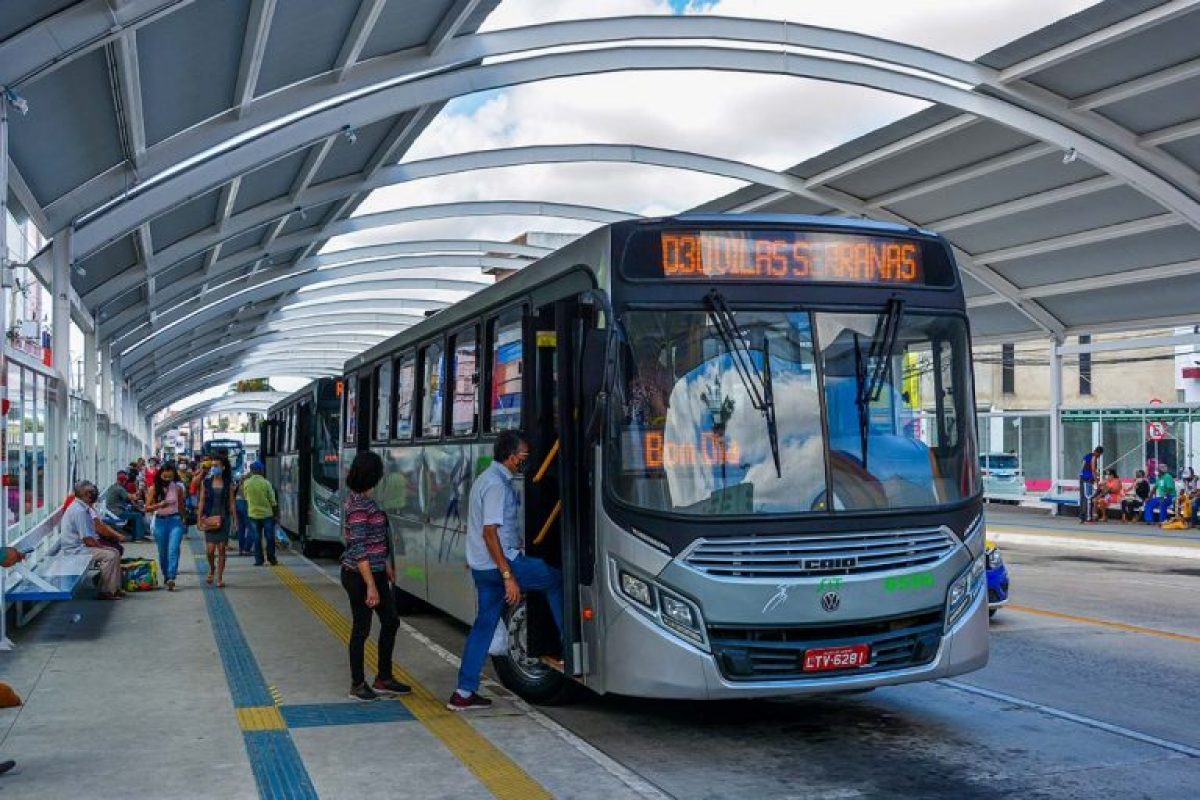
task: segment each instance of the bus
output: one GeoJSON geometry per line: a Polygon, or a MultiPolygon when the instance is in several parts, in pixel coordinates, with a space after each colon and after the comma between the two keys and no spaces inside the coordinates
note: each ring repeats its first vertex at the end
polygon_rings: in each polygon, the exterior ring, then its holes
{"type": "Polygon", "coordinates": [[[984,531],[976,442],[969,326],[958,269],[946,240],[930,232],[880,222],[788,215],[687,215],[604,226],[346,362],[342,466],[365,448],[382,455],[386,475],[374,494],[390,518],[399,591],[470,623],[476,594],[465,561],[466,506],[473,480],[489,465],[496,433],[519,427],[530,441],[529,470],[518,478],[525,550],[562,570],[565,592],[561,636],[541,594],[506,612],[508,652],[493,663],[507,687],[533,702],[564,701],[581,685],[599,693],[686,699],[784,696],[860,690],[955,675],[981,668],[988,658],[984,531]]]}
{"type": "Polygon", "coordinates": [[[343,382],[330,378],[322,378],[309,384],[271,407],[261,426],[260,439],[267,479],[275,486],[280,509],[279,525],[293,538],[300,542],[304,555],[311,557],[342,542],[338,467],[339,463],[338,433],[340,424],[340,398],[343,382]]]}
{"type": "Polygon", "coordinates": [[[203,442],[202,447],[202,455],[206,457],[215,457],[223,452],[228,457],[234,474],[239,475],[246,469],[245,454],[245,445],[241,440],[229,438],[214,439],[203,442]]]}

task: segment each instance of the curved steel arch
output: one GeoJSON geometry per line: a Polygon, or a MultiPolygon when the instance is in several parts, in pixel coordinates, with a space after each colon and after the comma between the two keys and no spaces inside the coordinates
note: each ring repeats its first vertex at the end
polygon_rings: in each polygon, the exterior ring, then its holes
{"type": "MultiPolygon", "coordinates": [[[[423,179],[488,169],[537,164],[560,163],[629,163],[699,172],[764,185],[827,205],[833,205],[826,194],[807,187],[805,180],[785,172],[774,171],[743,162],[688,151],[628,144],[562,144],[524,146],[457,154],[404,163],[381,169],[367,180],[355,182],[335,181],[313,187],[305,192],[302,204],[287,197],[250,208],[233,217],[220,230],[206,230],[171,245],[155,256],[156,268],[145,271],[139,264],[83,296],[85,302],[94,308],[145,282],[179,262],[248,231],[297,211],[316,207],[366,191],[423,179]]],[[[315,230],[308,234],[310,241],[326,238],[328,234],[315,230]]],[[[210,272],[220,275],[222,261],[217,263],[210,272]]],[[[248,262],[243,259],[235,269],[248,262]]]]}
{"type": "MultiPolygon", "coordinates": [[[[246,366],[238,365],[164,388],[159,392],[143,397],[141,404],[143,408],[163,408],[178,400],[201,391],[206,387],[248,378],[263,377],[267,372],[261,365],[253,364],[246,366]]],[[[344,363],[339,364],[334,361],[318,362],[311,360],[281,360],[275,362],[272,376],[294,376],[312,378],[332,376],[340,373],[344,363]]]]}
{"type": "MultiPolygon", "coordinates": [[[[1044,140],[1076,151],[1190,220],[1200,220],[1198,203],[1170,182],[1099,140],[1010,100],[946,84],[950,69],[968,69],[988,80],[971,79],[966,82],[1006,91],[992,70],[901,45],[892,46],[896,57],[882,67],[830,57],[749,49],[683,46],[617,47],[536,55],[524,59],[462,68],[449,73],[428,75],[350,98],[273,129],[181,174],[167,177],[85,223],[77,232],[81,254],[133,229],[153,213],[222,184],[251,169],[341,130],[345,125],[358,126],[464,94],[554,78],[627,70],[709,70],[786,75],[862,85],[947,105],[1020,129],[1044,140]],[[917,69],[935,77],[912,74],[917,69]]],[[[640,19],[638,27],[622,28],[620,18],[615,23],[626,39],[645,37],[654,21],[640,19]]],[[[813,47],[785,36],[738,40],[813,47]]],[[[879,47],[879,41],[838,31],[840,39],[879,47]]],[[[872,58],[866,46],[836,51],[872,58]]],[[[683,18],[673,18],[664,31],[652,38],[671,38],[672,25],[683,18]]],[[[577,44],[604,43],[614,39],[595,37],[577,44]]],[[[789,26],[772,23],[777,32],[789,26]]],[[[560,38],[547,46],[563,46],[560,38]]],[[[1022,95],[1022,102],[1037,101],[1022,95]]]]}
{"type": "MultiPolygon", "coordinates": [[[[448,239],[444,240],[413,240],[351,248],[307,257],[295,263],[294,269],[325,266],[369,260],[396,255],[444,253],[472,253],[482,255],[505,255],[517,258],[537,258],[551,251],[547,248],[504,242],[474,239],[448,239]]],[[[166,269],[154,271],[147,277],[139,267],[135,266],[96,287],[81,298],[89,307],[97,309],[128,291],[144,284],[166,269]]],[[[269,246],[216,261],[207,272],[210,281],[230,272],[240,269],[262,258],[267,258],[281,251],[269,246]]],[[[173,267],[180,258],[171,261],[173,267]]]]}
{"type": "MultiPolygon", "coordinates": [[[[635,218],[633,214],[613,210],[573,204],[496,200],[437,204],[413,207],[355,217],[337,222],[325,228],[322,239],[413,222],[445,219],[455,217],[492,216],[520,216],[574,219],[602,224],[635,218]]],[[[237,255],[217,262],[207,275],[198,274],[165,289],[156,296],[159,303],[170,303],[205,283],[237,271],[263,256],[293,250],[311,243],[314,235],[310,232],[281,237],[267,248],[237,255]]],[[[501,260],[484,255],[479,257],[481,266],[505,266],[501,260]]],[[[128,311],[145,313],[138,305],[128,311]]],[[[285,265],[279,268],[290,272],[296,269],[285,265]]]]}
{"type": "MultiPolygon", "coordinates": [[[[675,17],[658,15],[563,21],[463,36],[449,43],[436,54],[405,52],[371,59],[347,71],[342,82],[330,82],[327,75],[316,76],[257,100],[239,119],[219,117],[177,135],[172,146],[155,145],[145,150],[143,175],[158,176],[194,157],[266,128],[311,109],[339,108],[349,100],[372,95],[420,75],[457,74],[481,59],[534,53],[551,48],[609,45],[644,40],[699,40],[814,49],[836,54],[851,55],[937,74],[962,83],[979,84],[996,71],[928,50],[861,34],[782,21],[725,17],[675,17]]],[[[97,208],[135,183],[120,164],[92,181],[86,194],[70,193],[46,209],[56,226],[97,208]]]]}
{"type": "Polygon", "coordinates": [[[387,337],[382,333],[371,335],[343,333],[331,338],[329,331],[302,332],[298,331],[283,331],[263,332],[226,341],[227,333],[218,331],[203,337],[186,342],[184,346],[192,351],[190,357],[178,350],[169,355],[165,354],[153,363],[143,363],[124,376],[136,387],[140,387],[198,365],[204,364],[215,358],[225,359],[232,363],[249,351],[258,352],[268,345],[284,345],[292,348],[298,353],[308,353],[307,347],[312,344],[323,345],[333,342],[351,346],[370,347],[387,337]]]}
{"type": "Polygon", "coordinates": [[[268,392],[249,392],[223,396],[199,402],[179,410],[154,425],[155,435],[159,435],[186,420],[213,413],[245,411],[252,413],[261,413],[288,396],[288,392],[276,391],[268,392]]]}
{"type": "MultiPolygon", "coordinates": [[[[404,268],[475,267],[481,269],[512,265],[512,260],[467,254],[442,256],[398,256],[387,260],[355,262],[319,269],[295,270],[285,266],[263,271],[245,279],[234,279],[214,287],[199,297],[188,298],[164,309],[157,317],[166,319],[171,324],[187,315],[180,314],[188,307],[202,303],[212,304],[236,295],[240,292],[290,278],[288,292],[318,278],[323,281],[354,277],[404,268]]],[[[110,319],[100,319],[99,328],[101,337],[114,341],[120,341],[138,327],[138,322],[146,311],[135,306],[110,319]]]]}

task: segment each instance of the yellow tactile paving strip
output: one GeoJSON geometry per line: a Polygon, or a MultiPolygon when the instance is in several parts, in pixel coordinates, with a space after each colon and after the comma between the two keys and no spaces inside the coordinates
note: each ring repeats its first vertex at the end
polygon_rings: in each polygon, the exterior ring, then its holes
{"type": "MultiPolygon", "coordinates": [[[[412,694],[400,699],[412,714],[458,758],[496,798],[517,800],[536,800],[553,796],[486,738],[455,713],[446,709],[443,701],[435,697],[408,673],[393,661],[393,672],[397,678],[413,687],[412,694]]],[[[341,642],[348,645],[351,629],[350,621],[302,580],[289,568],[281,564],[270,569],[313,614],[324,623],[341,642]]],[[[378,649],[374,640],[367,639],[365,660],[368,671],[378,671],[378,649]]]]}
{"type": "Polygon", "coordinates": [[[281,730],[286,728],[285,722],[278,709],[274,705],[264,707],[245,707],[236,709],[240,726],[243,731],[281,730]]]}

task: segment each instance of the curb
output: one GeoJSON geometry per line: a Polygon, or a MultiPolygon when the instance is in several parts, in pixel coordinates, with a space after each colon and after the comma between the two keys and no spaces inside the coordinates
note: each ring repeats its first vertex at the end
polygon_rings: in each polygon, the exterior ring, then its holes
{"type": "Polygon", "coordinates": [[[1189,542],[1151,542],[1077,536],[1068,534],[1042,533],[1031,533],[1001,528],[988,528],[988,536],[1001,545],[1007,543],[1049,547],[1064,547],[1082,550],[1187,559],[1192,560],[1200,560],[1200,545],[1189,542]]]}

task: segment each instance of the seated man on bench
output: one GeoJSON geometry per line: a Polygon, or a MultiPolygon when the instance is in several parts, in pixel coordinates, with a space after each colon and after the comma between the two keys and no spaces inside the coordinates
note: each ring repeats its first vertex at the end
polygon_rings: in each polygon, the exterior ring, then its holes
{"type": "Polygon", "coordinates": [[[146,525],[145,514],[135,506],[133,499],[123,484],[128,475],[122,470],[117,473],[116,481],[105,491],[104,498],[105,507],[109,513],[120,519],[126,524],[132,524],[131,537],[133,542],[137,542],[146,537],[146,525]]]}
{"type": "Polygon", "coordinates": [[[66,555],[87,554],[92,557],[91,563],[100,570],[99,600],[111,600],[123,597],[125,593],[120,588],[120,553],[116,550],[101,546],[93,517],[92,507],[99,495],[98,489],[92,482],[84,480],[75,484],[74,491],[75,500],[64,512],[60,525],[60,537],[61,553],[66,555]]]}

